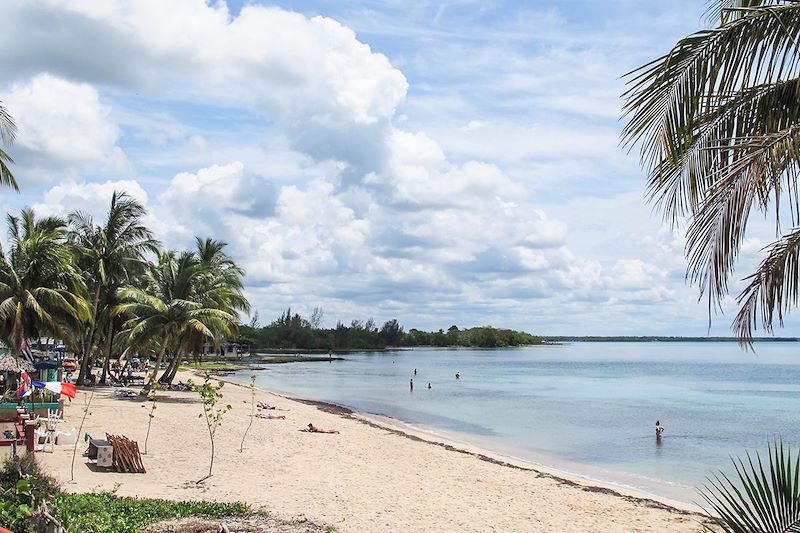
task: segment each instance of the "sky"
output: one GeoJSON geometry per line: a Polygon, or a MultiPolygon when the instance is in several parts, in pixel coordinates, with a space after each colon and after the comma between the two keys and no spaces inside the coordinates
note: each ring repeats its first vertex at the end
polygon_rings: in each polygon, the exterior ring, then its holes
{"type": "MultiPolygon", "coordinates": [[[[685,280],[684,232],[666,225],[645,197],[645,176],[636,154],[619,147],[624,74],[669,50],[676,40],[706,25],[704,1],[579,0],[564,2],[483,0],[287,1],[271,2],[0,0],[5,21],[0,37],[0,97],[20,129],[15,143],[8,147],[22,192],[0,191],[0,212],[13,212],[30,205],[42,216],[84,210],[101,220],[114,190],[126,191],[148,207],[147,223],[166,247],[192,248],[195,236],[219,238],[246,271],[246,293],[264,325],[288,308],[308,316],[315,306],[324,309],[324,326],[371,318],[378,324],[396,317],[407,330],[492,325],[547,335],[728,335],[736,304],[732,296],[710,320],[706,303],[685,280]]],[[[764,221],[756,221],[743,247],[736,280],[750,272],[775,232],[764,221]]],[[[780,336],[800,335],[799,323],[790,316],[780,336]]]]}

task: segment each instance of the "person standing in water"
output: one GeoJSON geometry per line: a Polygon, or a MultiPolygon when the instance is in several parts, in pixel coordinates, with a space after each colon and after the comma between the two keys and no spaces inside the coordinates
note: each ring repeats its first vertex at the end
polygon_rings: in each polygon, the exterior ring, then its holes
{"type": "Polygon", "coordinates": [[[414,368],[414,375],[417,375],[417,370],[418,369],[414,368]]]}
{"type": "Polygon", "coordinates": [[[429,382],[427,387],[428,389],[432,389],[431,383],[429,382]]]}
{"type": "Polygon", "coordinates": [[[460,380],[460,373],[458,372],[456,372],[455,377],[456,380],[460,380]]]}
{"type": "Polygon", "coordinates": [[[410,390],[413,391],[414,386],[413,379],[414,378],[410,379],[410,390]]]}
{"type": "Polygon", "coordinates": [[[664,430],[664,427],[660,425],[660,421],[657,420],[655,425],[656,439],[659,440],[661,439],[661,436],[664,430]]]}

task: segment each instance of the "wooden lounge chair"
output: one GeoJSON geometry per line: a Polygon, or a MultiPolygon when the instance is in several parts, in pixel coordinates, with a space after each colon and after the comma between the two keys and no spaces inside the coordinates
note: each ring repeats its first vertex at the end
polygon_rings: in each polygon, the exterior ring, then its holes
{"type": "Polygon", "coordinates": [[[129,439],[124,436],[118,436],[107,434],[107,439],[111,444],[113,448],[113,466],[118,472],[129,473],[147,473],[142,462],[141,456],[137,442],[129,439]]]}

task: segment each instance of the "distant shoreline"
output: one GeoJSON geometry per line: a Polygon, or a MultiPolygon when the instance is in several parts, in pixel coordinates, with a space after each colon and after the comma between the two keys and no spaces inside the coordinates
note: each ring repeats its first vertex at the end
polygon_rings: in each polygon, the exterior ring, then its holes
{"type": "MultiPolygon", "coordinates": [[[[671,336],[541,336],[542,340],[547,343],[580,342],[690,342],[739,342],[738,337],[693,337],[671,336]]],[[[800,338],[796,337],[762,337],[758,338],[753,338],[751,342],[800,342],[800,338]]]]}

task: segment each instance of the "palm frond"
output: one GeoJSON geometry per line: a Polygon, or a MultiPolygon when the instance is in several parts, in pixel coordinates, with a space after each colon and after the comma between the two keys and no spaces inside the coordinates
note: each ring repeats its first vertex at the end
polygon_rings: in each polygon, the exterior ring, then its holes
{"type": "Polygon", "coordinates": [[[738,301],[741,307],[734,321],[734,325],[740,338],[745,339],[752,338],[753,328],[760,326],[771,332],[775,320],[782,326],[785,313],[797,305],[800,298],[800,227],[782,237],[780,240],[768,247],[766,256],[755,272],[747,278],[748,284],[738,297],[738,301]]]}
{"type": "Polygon", "coordinates": [[[700,493],[711,509],[706,509],[718,527],[728,533],[777,532],[800,531],[800,455],[793,459],[791,449],[784,449],[783,442],[777,441],[768,450],[768,463],[766,467],[757,451],[754,460],[748,452],[746,462],[741,459],[732,459],[738,479],[736,483],[723,473],[718,474],[708,480],[700,493]]]}
{"type": "MultiPolygon", "coordinates": [[[[622,139],[625,146],[641,143],[641,156],[644,166],[654,171],[666,165],[676,166],[686,147],[691,144],[692,134],[699,117],[713,107],[717,107],[744,87],[778,82],[796,76],[799,59],[797,33],[800,23],[800,3],[760,7],[746,17],[734,20],[720,27],[700,31],[680,41],[670,53],[628,74],[630,88],[625,94],[624,113],[630,119],[623,130],[622,139]]],[[[705,186],[706,175],[688,175],[689,180],[678,207],[694,206],[705,186]]]]}

